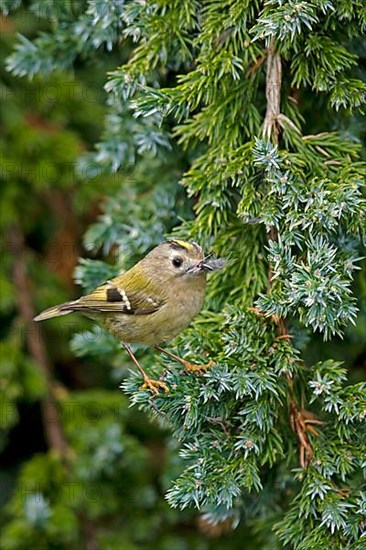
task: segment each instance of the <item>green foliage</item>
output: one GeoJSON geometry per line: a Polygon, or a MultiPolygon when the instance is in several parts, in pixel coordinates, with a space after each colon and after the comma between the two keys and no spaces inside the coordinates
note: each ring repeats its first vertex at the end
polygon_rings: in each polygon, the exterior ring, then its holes
{"type": "MultiPolygon", "coordinates": [[[[8,507],[9,521],[5,529],[5,548],[19,548],[25,538],[39,548],[57,543],[79,545],[83,520],[96,522],[96,538],[104,548],[139,545],[171,548],[180,543],[163,524],[179,526],[181,509],[198,507],[207,526],[234,526],[249,539],[247,547],[312,549],[317,548],[361,548],[365,535],[365,431],[366,389],[359,369],[365,337],[366,299],[364,256],[365,234],[365,169],[361,118],[365,107],[364,37],[366,12],[361,0],[220,1],[201,3],[195,1],[65,2],[31,2],[30,11],[54,23],[35,36],[21,37],[7,61],[7,69],[15,76],[39,77],[55,72],[52,82],[59,82],[58,71],[108,58],[106,92],[108,96],[104,128],[93,150],[82,146],[72,127],[44,135],[44,128],[30,127],[12,94],[13,115],[5,126],[15,146],[4,148],[6,160],[22,153],[27,171],[9,176],[5,196],[8,212],[16,211],[26,233],[49,231],[50,221],[36,221],[38,196],[53,187],[49,178],[36,183],[30,169],[52,157],[61,176],[57,187],[64,193],[71,189],[63,168],[70,158],[79,166],[72,189],[76,203],[103,194],[107,196],[84,236],[84,248],[95,257],[80,260],[74,276],[86,291],[132,264],[167,234],[198,240],[206,249],[230,259],[226,268],[210,277],[205,310],[173,345],[175,351],[196,364],[216,363],[201,376],[186,373],[173,363],[136,347],[136,354],[152,374],[163,377],[171,392],[153,398],[142,386],[138,372],[126,373],[126,358],[117,342],[97,327],[77,333],[71,347],[81,360],[110,366],[102,389],[70,393],[77,406],[72,420],[64,412],[71,400],[59,399],[62,423],[71,453],[67,467],[51,453],[33,457],[22,469],[17,490],[8,507]],[[152,475],[147,450],[134,433],[124,397],[112,390],[120,379],[133,404],[153,417],[180,443],[179,461],[175,442],[169,454],[178,462],[161,466],[152,475]],[[103,490],[103,498],[85,502],[79,490],[90,480],[103,490]],[[273,83],[268,66],[276,53],[283,69],[273,83]],[[70,481],[79,486],[71,511],[64,493],[70,481]],[[280,110],[268,127],[268,117],[277,93],[280,110]],[[37,486],[23,499],[20,488],[34,478],[37,486]],[[63,489],[56,503],[52,493],[54,479],[63,489]],[[29,192],[29,201],[20,201],[24,184],[29,192]],[[170,507],[161,500],[160,482],[170,507]]],[[[29,372],[34,368],[15,352],[15,339],[7,338],[11,350],[5,388],[12,408],[5,428],[18,423],[16,404],[21,399],[38,400],[45,390],[41,377],[20,379],[18,371],[29,372]]],[[[44,282],[37,299],[42,307],[61,300],[57,282],[39,269],[35,280],[44,282]]],[[[3,312],[14,312],[16,298],[10,282],[3,312]]],[[[84,106],[77,102],[78,126],[85,132],[84,106]]],[[[56,113],[40,102],[35,106],[52,117],[56,113]]],[[[193,533],[187,544],[205,548],[193,533]]],[[[221,548],[235,539],[222,539],[217,544],[221,548]]],[[[136,423],[148,421],[136,412],[136,423]]]]}
{"type": "Polygon", "coordinates": [[[245,219],[258,215],[258,220],[265,224],[268,232],[272,226],[280,233],[277,241],[269,240],[269,259],[273,272],[271,293],[261,296],[258,302],[259,307],[269,315],[284,317],[297,314],[304,324],[324,333],[325,338],[340,331],[341,327],[354,319],[357,312],[350,288],[353,271],[358,267],[354,264],[358,259],[355,237],[365,235],[364,215],[366,203],[361,191],[365,169],[356,163],[350,166],[349,157],[357,152],[357,147],[338,141],[335,136],[330,136],[333,142],[327,142],[327,136],[321,136],[331,152],[323,151],[330,163],[335,160],[337,165],[322,163],[316,156],[308,163],[307,147],[313,152],[313,139],[305,139],[305,147],[298,153],[285,153],[283,161],[274,146],[258,140],[253,151],[253,163],[264,171],[261,179],[265,182],[261,207],[258,212],[258,192],[251,185],[246,186],[239,210],[245,219]]]}
{"type": "Polygon", "coordinates": [[[32,78],[35,74],[48,75],[56,69],[62,70],[70,68],[78,55],[87,55],[104,45],[109,51],[118,40],[122,25],[121,15],[124,3],[120,0],[113,0],[107,3],[102,0],[95,2],[89,1],[84,12],[85,5],[81,2],[71,3],[67,0],[60,1],[32,2],[31,10],[38,17],[42,17],[59,22],[56,28],[52,33],[43,32],[32,42],[25,37],[21,35],[13,53],[8,57],[7,66],[12,73],[18,76],[28,76],[32,78]]]}
{"type": "Polygon", "coordinates": [[[56,407],[48,411],[49,416],[61,418],[72,455],[67,468],[58,457],[52,453],[35,455],[21,470],[15,492],[7,507],[7,513],[14,519],[5,527],[2,537],[2,547],[7,548],[29,548],[30,544],[38,549],[52,546],[65,547],[70,544],[76,549],[81,542],[81,523],[84,516],[100,528],[100,545],[111,536],[109,532],[118,533],[122,546],[133,540],[137,543],[147,538],[163,542],[165,534],[161,527],[163,519],[168,523],[176,523],[177,517],[162,500],[155,482],[158,468],[152,467],[149,451],[141,445],[137,436],[129,432],[135,423],[124,401],[118,393],[103,390],[68,394],[56,407]]]}

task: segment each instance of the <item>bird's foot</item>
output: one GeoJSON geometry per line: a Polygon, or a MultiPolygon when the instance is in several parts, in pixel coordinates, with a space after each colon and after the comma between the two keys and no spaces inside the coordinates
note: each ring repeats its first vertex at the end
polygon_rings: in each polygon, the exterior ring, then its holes
{"type": "Polygon", "coordinates": [[[139,389],[142,390],[149,390],[155,395],[159,395],[160,391],[162,389],[165,393],[169,393],[169,389],[167,385],[163,382],[158,380],[154,380],[149,377],[146,374],[144,378],[144,382],[142,385],[139,389]]]}
{"type": "Polygon", "coordinates": [[[200,365],[196,365],[186,360],[159,346],[154,346],[159,352],[163,353],[173,360],[180,363],[184,368],[187,372],[194,373],[198,375],[202,375],[211,367],[215,365],[215,362],[211,360],[206,364],[200,365]]]}
{"type": "Polygon", "coordinates": [[[215,362],[212,360],[205,364],[200,365],[196,365],[184,360],[182,360],[182,364],[184,368],[187,372],[196,374],[197,375],[201,375],[205,373],[208,369],[215,365],[215,362]]]}

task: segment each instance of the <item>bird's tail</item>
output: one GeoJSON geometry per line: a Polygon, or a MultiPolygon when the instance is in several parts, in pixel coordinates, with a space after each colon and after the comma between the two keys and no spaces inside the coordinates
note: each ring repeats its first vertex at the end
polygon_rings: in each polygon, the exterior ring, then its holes
{"type": "Polygon", "coordinates": [[[34,316],[34,321],[41,321],[55,317],[69,314],[69,313],[73,312],[73,307],[72,307],[75,303],[75,301],[71,301],[49,308],[45,310],[35,317],[34,316]]]}

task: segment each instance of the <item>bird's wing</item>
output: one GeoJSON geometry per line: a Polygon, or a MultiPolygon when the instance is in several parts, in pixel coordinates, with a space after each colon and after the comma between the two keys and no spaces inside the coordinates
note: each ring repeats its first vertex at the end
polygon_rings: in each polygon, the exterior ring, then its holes
{"type": "Polygon", "coordinates": [[[109,313],[120,313],[134,315],[147,315],[155,312],[161,308],[165,303],[165,297],[159,293],[146,281],[140,277],[138,285],[134,284],[134,279],[130,277],[127,282],[125,276],[119,276],[98,287],[89,294],[72,303],[72,309],[76,311],[81,311],[85,310],[109,313]],[[134,287],[138,287],[137,291],[134,287]]]}

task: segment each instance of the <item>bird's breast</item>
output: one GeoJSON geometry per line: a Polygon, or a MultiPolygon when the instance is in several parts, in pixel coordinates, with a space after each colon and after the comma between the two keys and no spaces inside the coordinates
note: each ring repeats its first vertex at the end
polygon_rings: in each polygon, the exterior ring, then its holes
{"type": "Polygon", "coordinates": [[[139,343],[147,345],[155,345],[172,340],[174,338],[189,325],[194,316],[201,310],[204,299],[204,287],[202,288],[191,288],[189,292],[178,292],[174,295],[169,297],[164,305],[152,314],[140,315],[113,314],[106,317],[104,322],[107,329],[121,340],[128,343],[139,343]]]}

